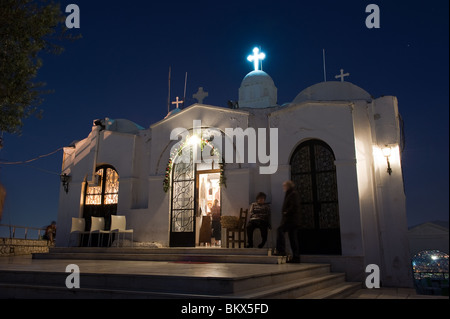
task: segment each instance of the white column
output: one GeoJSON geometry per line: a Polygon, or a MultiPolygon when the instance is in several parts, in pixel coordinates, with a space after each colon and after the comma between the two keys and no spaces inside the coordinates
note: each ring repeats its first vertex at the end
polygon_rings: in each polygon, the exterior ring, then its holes
{"type": "Polygon", "coordinates": [[[364,253],[360,214],[359,203],[358,185],[355,159],[348,159],[343,160],[339,160],[335,162],[336,167],[337,183],[339,207],[340,229],[341,236],[342,256],[362,256],[364,253]]]}

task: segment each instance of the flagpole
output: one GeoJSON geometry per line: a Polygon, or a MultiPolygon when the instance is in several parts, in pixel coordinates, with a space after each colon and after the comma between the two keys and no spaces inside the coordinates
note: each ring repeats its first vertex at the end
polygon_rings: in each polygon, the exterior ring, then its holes
{"type": "Polygon", "coordinates": [[[186,90],[187,82],[188,72],[186,72],[185,77],[184,93],[183,102],[183,109],[185,105],[186,95],[186,90]]]}
{"type": "Polygon", "coordinates": [[[168,99],[167,103],[168,113],[170,112],[170,102],[171,80],[171,66],[169,66],[168,84],[168,99]]]}

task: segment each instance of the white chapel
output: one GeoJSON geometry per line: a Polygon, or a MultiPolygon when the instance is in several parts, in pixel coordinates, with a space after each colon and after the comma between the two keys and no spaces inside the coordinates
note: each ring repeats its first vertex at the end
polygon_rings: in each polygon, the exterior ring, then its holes
{"type": "MultiPolygon", "coordinates": [[[[165,247],[199,247],[199,232],[203,217],[217,199],[222,216],[238,216],[241,208],[247,209],[259,192],[264,192],[271,204],[273,233],[280,223],[284,195],[281,185],[285,180],[293,180],[301,197],[302,224],[299,237],[302,262],[328,262],[338,271],[345,271],[349,280],[364,281],[367,264],[379,265],[382,284],[386,286],[409,287],[412,277],[408,242],[406,213],[401,160],[403,143],[402,123],[396,96],[373,97],[367,91],[345,80],[343,72],[338,80],[318,83],[303,90],[289,103],[279,104],[274,80],[255,63],[255,68],[244,77],[238,91],[239,99],[236,107],[228,108],[204,104],[208,94],[201,88],[195,97],[200,102],[180,109],[177,104],[166,117],[146,128],[125,119],[106,118],[94,121],[91,132],[84,139],[64,148],[62,173],[70,177],[67,187],[61,186],[59,201],[57,246],[77,245],[77,240],[68,241],[73,218],[85,218],[85,230],[89,230],[91,216],[104,217],[106,229],[110,224],[112,215],[126,216],[126,227],[133,230],[133,240],[137,243],[156,243],[165,247]],[[192,155],[195,144],[202,145],[196,148],[211,155],[210,160],[202,160],[202,155],[192,155]],[[238,142],[238,133],[245,136],[245,143],[238,142]],[[257,151],[250,146],[257,143],[257,151]],[[176,161],[183,155],[184,161],[176,161]]],[[[269,239],[266,247],[274,247],[275,243],[269,239]]]]}

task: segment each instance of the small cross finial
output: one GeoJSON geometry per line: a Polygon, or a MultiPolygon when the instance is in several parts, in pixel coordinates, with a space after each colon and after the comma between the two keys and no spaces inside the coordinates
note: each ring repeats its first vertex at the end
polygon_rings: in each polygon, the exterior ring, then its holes
{"type": "Polygon", "coordinates": [[[261,52],[261,54],[256,46],[253,50],[253,55],[249,55],[247,58],[247,60],[254,63],[254,65],[255,71],[259,70],[260,60],[261,62],[264,58],[265,60],[265,54],[261,52]]]}
{"type": "Polygon", "coordinates": [[[336,79],[340,78],[342,83],[343,81],[344,83],[344,77],[350,76],[350,73],[345,73],[344,75],[344,71],[342,68],[340,71],[340,75],[336,75],[335,77],[336,79]]]}
{"type": "Polygon", "coordinates": [[[199,104],[203,104],[204,97],[205,98],[209,96],[208,92],[205,92],[203,88],[204,87],[199,87],[198,91],[193,96],[194,99],[198,99],[197,100],[199,104]]]}
{"type": "Polygon", "coordinates": [[[182,104],[183,103],[182,99],[180,102],[178,95],[176,98],[176,101],[172,102],[172,104],[176,104],[176,108],[179,108],[179,104],[182,104]]]}

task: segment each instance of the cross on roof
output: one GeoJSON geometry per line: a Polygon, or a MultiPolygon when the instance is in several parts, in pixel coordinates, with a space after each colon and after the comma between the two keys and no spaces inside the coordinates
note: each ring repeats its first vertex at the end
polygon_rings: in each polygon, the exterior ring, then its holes
{"type": "Polygon", "coordinates": [[[197,100],[199,104],[203,104],[204,97],[205,98],[209,96],[208,92],[205,92],[203,88],[204,87],[199,87],[198,91],[193,96],[194,99],[198,99],[197,100]]]}
{"type": "Polygon", "coordinates": [[[182,104],[183,103],[182,99],[181,101],[179,101],[179,97],[177,95],[176,100],[177,101],[172,102],[172,104],[176,104],[176,108],[179,108],[179,104],[182,104]]]}
{"type": "Polygon", "coordinates": [[[340,75],[336,75],[335,77],[336,79],[340,78],[342,83],[343,81],[344,83],[344,77],[349,76],[350,76],[350,73],[345,73],[344,75],[344,71],[342,68],[340,71],[340,75]]]}
{"type": "Polygon", "coordinates": [[[259,70],[260,61],[264,59],[265,59],[265,54],[261,52],[261,54],[256,46],[253,50],[253,55],[249,55],[247,58],[247,60],[254,63],[254,65],[255,71],[259,70]]]}

